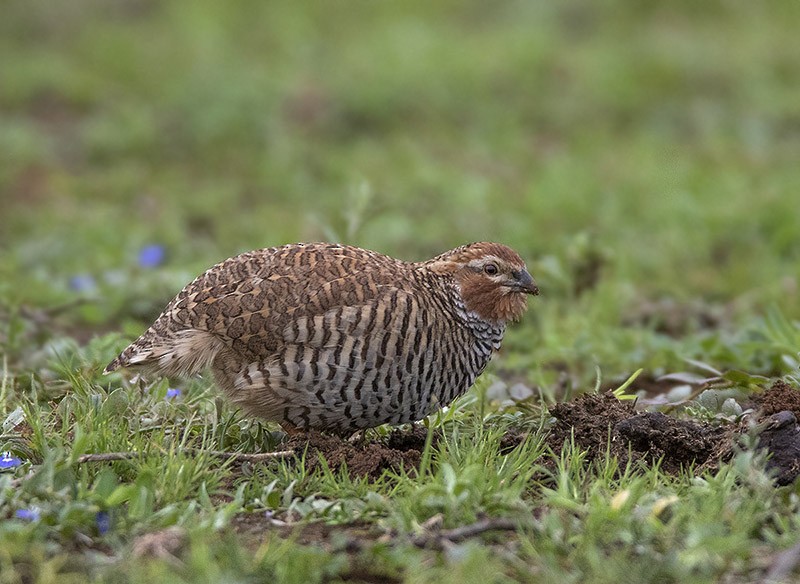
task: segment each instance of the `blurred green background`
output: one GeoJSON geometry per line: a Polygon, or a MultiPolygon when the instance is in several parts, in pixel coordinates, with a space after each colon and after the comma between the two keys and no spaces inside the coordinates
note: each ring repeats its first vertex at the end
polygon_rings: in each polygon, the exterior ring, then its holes
{"type": "Polygon", "coordinates": [[[543,290],[523,323],[512,331],[494,373],[520,377],[549,391],[594,383],[596,365],[612,381],[644,366],[651,377],[683,367],[683,358],[698,358],[716,366],[780,375],[797,366],[790,321],[799,317],[800,233],[800,112],[799,3],[729,1],[650,3],[622,0],[591,2],[261,2],[242,0],[217,3],[139,0],[5,1],[0,22],[0,342],[13,371],[37,370],[39,349],[65,338],[82,344],[110,331],[117,347],[140,332],[185,283],[213,263],[244,250],[303,240],[337,240],[417,261],[471,240],[502,240],[522,253],[543,290]]]}

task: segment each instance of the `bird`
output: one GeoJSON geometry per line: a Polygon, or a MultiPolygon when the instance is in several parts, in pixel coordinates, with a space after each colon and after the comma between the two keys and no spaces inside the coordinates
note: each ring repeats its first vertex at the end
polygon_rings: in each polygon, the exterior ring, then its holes
{"type": "Polygon", "coordinates": [[[508,246],[492,242],[477,242],[460,246],[422,262],[408,262],[359,247],[330,243],[297,243],[246,252],[218,263],[183,288],[168,304],[156,321],[105,368],[104,374],[124,367],[170,377],[188,377],[209,369],[222,392],[247,414],[280,424],[290,433],[319,430],[343,436],[384,424],[397,425],[417,421],[447,405],[470,388],[501,345],[508,323],[520,320],[527,308],[527,298],[540,292],[520,255],[508,246]]]}

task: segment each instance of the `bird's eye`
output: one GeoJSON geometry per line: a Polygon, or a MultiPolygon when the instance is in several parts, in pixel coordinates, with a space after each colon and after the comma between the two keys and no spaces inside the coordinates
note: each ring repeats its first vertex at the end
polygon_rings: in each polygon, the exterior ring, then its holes
{"type": "Polygon", "coordinates": [[[489,263],[484,266],[484,272],[489,275],[496,275],[498,272],[498,268],[496,264],[493,263],[489,263]]]}

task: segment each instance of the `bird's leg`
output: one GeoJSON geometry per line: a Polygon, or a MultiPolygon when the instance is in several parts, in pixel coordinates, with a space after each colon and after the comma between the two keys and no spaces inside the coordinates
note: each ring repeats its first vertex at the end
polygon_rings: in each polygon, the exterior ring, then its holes
{"type": "Polygon", "coordinates": [[[291,437],[306,434],[304,430],[287,421],[283,421],[279,423],[281,427],[287,435],[287,436],[291,437]]]}

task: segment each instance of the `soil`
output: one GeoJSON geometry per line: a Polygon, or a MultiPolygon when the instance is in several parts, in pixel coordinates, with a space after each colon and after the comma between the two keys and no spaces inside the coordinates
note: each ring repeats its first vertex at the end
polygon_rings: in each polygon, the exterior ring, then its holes
{"type": "Polygon", "coordinates": [[[761,413],[760,418],[764,418],[783,411],[792,411],[796,417],[800,417],[800,391],[793,388],[787,383],[781,380],[777,380],[771,388],[753,397],[754,404],[761,413]]]}
{"type": "MultiPolygon", "coordinates": [[[[781,485],[792,483],[800,472],[800,391],[779,380],[771,388],[753,398],[753,413],[739,424],[721,424],[675,417],[658,412],[637,412],[632,401],[619,401],[611,392],[582,395],[570,402],[557,404],[549,410],[554,420],[548,439],[549,446],[558,453],[569,439],[587,452],[588,463],[610,455],[618,458],[620,469],[629,464],[650,466],[658,464],[665,473],[676,474],[690,466],[703,470],[713,470],[733,456],[736,446],[743,434],[754,433],[759,436],[758,447],[767,450],[770,456],[766,467],[774,472],[776,482],[781,485]]],[[[369,441],[362,438],[350,439],[314,432],[290,437],[284,447],[304,456],[305,468],[310,472],[325,463],[335,473],[345,467],[352,478],[365,477],[376,480],[386,471],[415,473],[419,467],[427,433],[425,428],[417,426],[407,430],[395,430],[385,438],[369,441]]],[[[501,439],[500,453],[505,455],[527,438],[525,434],[512,431],[501,439]]]]}
{"type": "Polygon", "coordinates": [[[767,450],[771,455],[767,462],[767,469],[774,472],[777,484],[782,485],[792,484],[800,472],[800,428],[794,413],[789,411],[782,411],[771,416],[765,421],[764,428],[759,436],[758,447],[767,450]]]}
{"type": "Polygon", "coordinates": [[[342,551],[357,551],[362,541],[376,541],[386,534],[374,524],[356,521],[345,525],[320,522],[302,522],[283,525],[272,521],[266,513],[238,513],[232,520],[232,526],[235,531],[242,536],[256,548],[263,542],[264,534],[268,531],[276,533],[282,538],[292,538],[295,542],[306,545],[312,544],[321,547],[329,552],[342,551]]]}
{"type": "Polygon", "coordinates": [[[632,403],[618,401],[612,393],[582,395],[571,402],[557,404],[549,411],[556,420],[548,440],[550,447],[557,451],[572,437],[577,445],[586,450],[589,461],[597,460],[610,454],[617,457],[623,469],[628,462],[650,465],[660,462],[661,469],[672,475],[691,465],[711,471],[734,455],[735,446],[743,434],[752,431],[758,435],[757,448],[766,450],[769,456],[766,469],[773,471],[777,485],[791,484],[800,474],[800,425],[796,422],[800,414],[800,392],[779,379],[771,388],[753,398],[755,413],[740,424],[723,426],[701,421],[675,418],[659,412],[636,412],[632,403]]]}
{"type": "Polygon", "coordinates": [[[557,404],[549,412],[557,419],[548,440],[550,447],[557,451],[574,435],[575,444],[586,450],[589,460],[596,460],[610,454],[617,457],[623,469],[628,462],[652,465],[661,460],[661,469],[673,475],[689,464],[703,464],[727,441],[731,440],[730,432],[722,427],[674,418],[658,412],[635,412],[633,401],[621,402],[611,392],[601,394],[586,394],[570,402],[557,404]]]}
{"type": "Polygon", "coordinates": [[[767,464],[767,469],[775,473],[776,484],[783,485],[792,484],[800,473],[800,426],[797,421],[800,416],[800,391],[783,381],[777,380],[770,389],[756,396],[753,401],[758,408],[760,427],[758,447],[767,450],[770,454],[767,464]]]}
{"type": "Polygon", "coordinates": [[[292,436],[285,445],[286,449],[294,450],[301,457],[305,451],[305,467],[310,472],[322,464],[321,457],[332,471],[338,472],[342,467],[346,467],[348,474],[355,478],[367,476],[372,479],[377,479],[387,470],[398,472],[403,471],[414,473],[419,466],[428,430],[416,425],[409,430],[395,430],[384,440],[368,442],[362,439],[349,440],[315,431],[292,436]]]}

